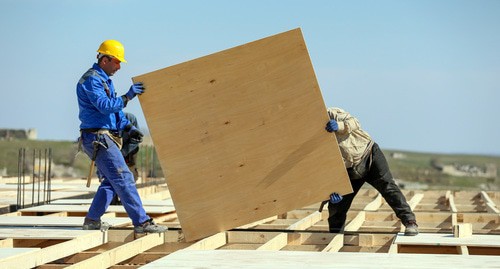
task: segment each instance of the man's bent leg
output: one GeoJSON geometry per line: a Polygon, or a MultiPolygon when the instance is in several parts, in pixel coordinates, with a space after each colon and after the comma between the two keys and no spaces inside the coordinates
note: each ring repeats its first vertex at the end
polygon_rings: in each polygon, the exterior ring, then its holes
{"type": "Polygon", "coordinates": [[[411,209],[399,187],[395,183],[384,155],[376,143],[374,145],[372,151],[373,157],[373,161],[367,180],[367,182],[380,192],[383,197],[401,221],[406,226],[411,222],[416,223],[415,215],[411,209]]]}

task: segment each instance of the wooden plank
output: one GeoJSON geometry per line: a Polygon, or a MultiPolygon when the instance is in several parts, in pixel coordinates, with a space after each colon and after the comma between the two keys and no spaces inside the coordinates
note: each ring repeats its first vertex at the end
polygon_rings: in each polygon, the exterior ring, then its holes
{"type": "Polygon", "coordinates": [[[338,252],[344,245],[344,235],[342,234],[336,234],[332,239],[328,245],[321,251],[323,252],[338,252]]]}
{"type": "Polygon", "coordinates": [[[227,237],[226,232],[222,232],[220,233],[219,233],[203,239],[193,244],[186,248],[186,249],[197,250],[207,250],[216,249],[226,244],[227,242],[227,237]]]}
{"type": "MultiPolygon", "coordinates": [[[[21,212],[81,212],[87,212],[89,208],[89,205],[54,205],[48,204],[50,205],[45,205],[26,208],[19,210],[21,212]]],[[[175,211],[175,207],[166,205],[164,206],[143,206],[147,213],[154,214],[162,214],[171,212],[175,211]]],[[[107,212],[123,213],[127,213],[122,205],[110,205],[106,211],[107,212]]]]}
{"type": "Polygon", "coordinates": [[[13,228],[0,227],[0,238],[26,239],[72,239],[80,236],[97,233],[101,233],[100,231],[90,230],[81,230],[58,228],[60,229],[47,229],[39,228],[41,229],[33,228],[21,228],[11,229],[13,228]]]}
{"type": "Polygon", "coordinates": [[[147,93],[139,97],[166,179],[183,230],[187,240],[192,240],[325,200],[333,191],[343,194],[353,192],[334,135],[323,130],[328,118],[324,103],[300,29],[296,29],[133,78],[135,82],[142,81],[148,89],[147,93]]]}
{"type": "Polygon", "coordinates": [[[376,211],[381,207],[382,203],[382,195],[379,193],[378,193],[374,200],[369,203],[365,206],[363,210],[368,211],[376,211]]]}
{"type": "Polygon", "coordinates": [[[317,211],[299,220],[288,227],[287,230],[306,230],[318,222],[321,221],[322,217],[322,213],[317,211]]]}
{"type": "Polygon", "coordinates": [[[41,248],[0,248],[0,268],[32,268],[34,264],[30,260],[25,258],[32,255],[41,248]]]}
{"type": "Polygon", "coordinates": [[[466,246],[489,247],[496,247],[500,248],[500,241],[498,235],[473,235],[469,237],[458,238],[451,234],[441,234],[421,233],[417,236],[404,236],[400,232],[395,240],[395,244],[404,245],[419,245],[452,246],[466,246]]]}
{"type": "Polygon", "coordinates": [[[279,250],[286,246],[288,243],[288,234],[284,233],[281,233],[259,247],[258,246],[257,250],[279,250]]]}
{"type": "Polygon", "coordinates": [[[468,237],[472,236],[473,233],[472,228],[472,224],[470,223],[460,223],[456,225],[453,225],[453,231],[454,237],[458,237],[460,238],[464,237],[468,237]]]}
{"type": "Polygon", "coordinates": [[[457,252],[462,255],[469,255],[468,247],[466,246],[457,246],[457,252]]]}
{"type": "Polygon", "coordinates": [[[360,229],[360,228],[363,224],[365,220],[366,215],[365,211],[360,211],[356,216],[356,217],[349,222],[345,227],[344,230],[347,231],[356,231],[360,229]]]}
{"type": "Polygon", "coordinates": [[[415,208],[420,202],[423,199],[424,195],[423,193],[418,193],[414,195],[408,202],[409,205],[412,210],[415,210],[415,208]]]}
{"type": "MultiPolygon", "coordinates": [[[[91,204],[93,199],[58,199],[60,200],[51,201],[50,205],[89,205],[91,204]]],[[[143,199],[142,202],[143,206],[170,206],[174,207],[173,202],[171,199],[159,200],[149,200],[143,199]]]]}
{"type": "Polygon", "coordinates": [[[433,269],[452,268],[497,268],[500,263],[500,257],[496,256],[435,255],[415,254],[393,254],[371,253],[321,252],[287,251],[260,251],[236,250],[191,251],[181,250],[141,267],[145,269],[162,268],[172,268],[187,269],[204,268],[208,269],[249,268],[255,269],[266,268],[280,269],[301,268],[315,269],[338,268],[429,268],[433,269]]]}
{"type": "Polygon", "coordinates": [[[496,206],[496,205],[493,201],[485,191],[481,191],[481,196],[485,203],[486,208],[489,213],[495,213],[499,214],[500,212],[500,211],[496,206]]]}
{"type": "Polygon", "coordinates": [[[448,196],[448,191],[447,193],[448,199],[450,207],[450,211],[453,213],[457,213],[458,211],[456,207],[455,201],[454,194],[450,192],[448,196]]]}
{"type": "Polygon", "coordinates": [[[135,240],[119,246],[72,265],[64,268],[70,268],[74,269],[79,268],[83,269],[92,268],[108,268],[152,248],[163,243],[165,238],[163,233],[157,233],[153,234],[149,234],[135,240]]]}
{"type": "MultiPolygon", "coordinates": [[[[99,231],[74,231],[73,238],[70,240],[40,249],[22,254],[22,257],[18,257],[17,261],[14,266],[0,267],[1,268],[33,268],[47,263],[79,252],[88,249],[98,246],[107,242],[107,234],[99,231]]],[[[17,232],[12,233],[16,234],[15,238],[32,239],[39,238],[42,236],[34,236],[32,231],[22,229],[27,234],[19,237],[17,232]]],[[[39,230],[39,233],[48,233],[48,231],[40,231],[40,229],[30,229],[33,230],[39,230]]],[[[58,236],[50,239],[61,239],[61,236],[58,236]]],[[[69,236],[65,236],[63,239],[72,238],[69,236]]],[[[48,236],[43,236],[43,238],[48,239],[48,236]]],[[[0,260],[0,265],[2,265],[3,260],[0,260]]]]}
{"type": "Polygon", "coordinates": [[[281,233],[279,232],[262,232],[242,231],[231,231],[227,232],[227,242],[228,244],[239,243],[248,243],[263,244],[267,242],[281,233]]]}
{"type": "MultiPolygon", "coordinates": [[[[39,216],[0,216],[0,226],[10,226],[23,227],[27,226],[32,227],[44,227],[48,226],[53,227],[81,227],[84,221],[84,217],[61,217],[39,216]]],[[[127,226],[132,224],[130,218],[122,217],[115,217],[111,218],[103,217],[102,220],[110,224],[111,227],[120,227],[127,226]]]]}

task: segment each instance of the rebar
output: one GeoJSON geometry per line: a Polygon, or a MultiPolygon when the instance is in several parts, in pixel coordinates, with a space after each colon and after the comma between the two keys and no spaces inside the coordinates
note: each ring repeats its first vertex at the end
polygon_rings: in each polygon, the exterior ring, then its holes
{"type": "Polygon", "coordinates": [[[41,204],[50,203],[51,195],[51,174],[52,152],[50,148],[44,150],[44,154],[42,158],[42,150],[33,149],[31,164],[32,164],[31,171],[27,170],[26,149],[20,147],[18,155],[18,179],[16,208],[18,209],[25,208],[27,205],[32,206],[41,204]],[[26,180],[25,176],[28,171],[31,176],[31,190],[32,194],[30,203],[28,205],[26,202],[25,196],[26,192],[26,180]],[[38,167],[36,160],[38,157],[38,167]],[[43,188],[41,182],[43,179],[43,188]],[[35,191],[36,193],[36,202],[35,199],[35,191]],[[42,161],[44,165],[42,169],[42,161]]]}

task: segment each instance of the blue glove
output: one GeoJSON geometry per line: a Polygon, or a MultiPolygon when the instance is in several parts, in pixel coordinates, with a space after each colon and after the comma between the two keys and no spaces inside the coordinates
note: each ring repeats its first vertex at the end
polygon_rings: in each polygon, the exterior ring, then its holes
{"type": "Polygon", "coordinates": [[[335,204],[340,202],[343,198],[341,195],[335,192],[330,195],[330,203],[335,204]]]}
{"type": "Polygon", "coordinates": [[[125,95],[129,101],[130,100],[133,99],[136,95],[140,95],[145,92],[145,88],[143,84],[144,83],[138,82],[140,83],[135,83],[131,86],[129,90],[125,95]]]}
{"type": "Polygon", "coordinates": [[[132,126],[129,131],[128,133],[130,138],[130,141],[133,143],[139,144],[140,143],[144,140],[143,139],[144,134],[138,129],[134,126],[132,126]]]}
{"type": "Polygon", "coordinates": [[[329,121],[326,125],[325,129],[329,132],[334,132],[338,131],[338,124],[336,120],[333,119],[329,121]]]}

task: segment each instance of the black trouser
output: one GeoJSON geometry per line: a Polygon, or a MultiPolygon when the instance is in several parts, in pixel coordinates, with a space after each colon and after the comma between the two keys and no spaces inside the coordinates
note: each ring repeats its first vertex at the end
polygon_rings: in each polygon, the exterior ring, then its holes
{"type": "Polygon", "coordinates": [[[367,182],[380,192],[385,200],[393,210],[398,218],[405,224],[409,221],[415,220],[415,216],[401,191],[394,181],[387,162],[383,153],[375,142],[372,149],[372,162],[370,168],[362,178],[358,179],[353,179],[352,173],[348,170],[353,190],[353,193],[344,196],[341,202],[334,204],[330,203],[328,204],[329,214],[328,222],[330,231],[335,233],[342,232],[346,220],[347,212],[349,209],[354,198],[364,183],[367,182]]]}

